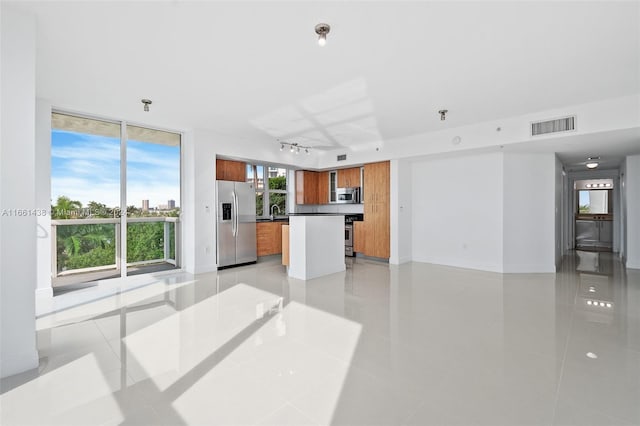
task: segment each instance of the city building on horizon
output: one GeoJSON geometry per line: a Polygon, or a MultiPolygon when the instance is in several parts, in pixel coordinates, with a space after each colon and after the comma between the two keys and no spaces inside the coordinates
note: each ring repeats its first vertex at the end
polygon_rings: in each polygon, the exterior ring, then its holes
{"type": "Polygon", "coordinates": [[[149,209],[149,201],[147,198],[146,200],[142,200],[142,210],[144,211],[148,211],[149,209]]]}
{"type": "Polygon", "coordinates": [[[175,204],[175,200],[169,199],[167,205],[168,209],[175,209],[176,205],[175,204]]]}

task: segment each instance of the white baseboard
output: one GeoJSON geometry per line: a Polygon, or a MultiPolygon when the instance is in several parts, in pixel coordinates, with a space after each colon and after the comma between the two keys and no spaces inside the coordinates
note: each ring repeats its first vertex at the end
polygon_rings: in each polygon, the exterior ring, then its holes
{"type": "Polygon", "coordinates": [[[30,370],[38,367],[39,363],[38,353],[34,346],[34,351],[23,352],[16,354],[3,354],[1,363],[0,364],[0,377],[4,378],[30,370]]]}

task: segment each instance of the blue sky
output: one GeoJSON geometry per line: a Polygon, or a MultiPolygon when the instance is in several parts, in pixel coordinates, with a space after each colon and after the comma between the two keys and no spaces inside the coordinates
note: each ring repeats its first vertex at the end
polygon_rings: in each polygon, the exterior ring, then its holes
{"type": "MultiPolygon", "coordinates": [[[[65,195],[86,205],[91,201],[96,201],[111,207],[119,206],[120,174],[120,139],[56,130],[52,130],[52,171],[52,205],[59,196],[65,195]]],[[[143,199],[149,199],[152,207],[167,203],[170,198],[176,201],[176,206],[180,206],[180,156],[179,147],[134,141],[127,141],[127,205],[141,206],[143,199]]]]}

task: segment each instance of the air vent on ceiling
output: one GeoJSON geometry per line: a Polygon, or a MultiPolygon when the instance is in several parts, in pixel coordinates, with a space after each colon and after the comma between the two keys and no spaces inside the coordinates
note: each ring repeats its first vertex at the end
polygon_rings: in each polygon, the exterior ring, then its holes
{"type": "Polygon", "coordinates": [[[341,154],[343,155],[337,155],[337,161],[345,161],[347,159],[347,155],[345,154],[341,154]]]}
{"type": "Polygon", "coordinates": [[[575,130],[575,116],[566,117],[552,120],[536,122],[531,123],[531,136],[534,136],[552,133],[571,131],[575,130]]]}

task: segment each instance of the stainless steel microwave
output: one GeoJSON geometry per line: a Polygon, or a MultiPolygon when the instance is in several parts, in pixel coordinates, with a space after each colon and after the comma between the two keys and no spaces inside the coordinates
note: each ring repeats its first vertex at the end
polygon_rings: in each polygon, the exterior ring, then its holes
{"type": "Polygon", "coordinates": [[[360,203],[360,188],[356,187],[357,188],[336,188],[336,203],[348,204],[355,203],[360,203]]]}

